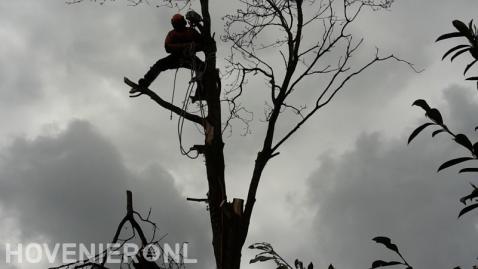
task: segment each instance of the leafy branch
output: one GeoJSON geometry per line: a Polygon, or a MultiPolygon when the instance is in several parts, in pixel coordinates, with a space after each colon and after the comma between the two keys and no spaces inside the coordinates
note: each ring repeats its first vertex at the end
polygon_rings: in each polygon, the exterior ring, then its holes
{"type": "MultiPolygon", "coordinates": [[[[440,133],[448,133],[458,145],[464,148],[469,152],[469,156],[458,157],[447,161],[440,165],[437,172],[450,167],[456,165],[472,160],[478,160],[478,142],[472,143],[466,135],[461,133],[456,134],[449,129],[445,124],[441,115],[438,109],[430,107],[425,100],[419,99],[414,102],[412,106],[417,106],[421,108],[426,112],[425,115],[431,121],[421,125],[414,130],[409,137],[408,142],[409,143],[420,133],[428,127],[433,126],[439,128],[432,132],[432,137],[433,137],[440,133]]],[[[469,183],[473,186],[473,191],[468,195],[465,196],[459,199],[466,207],[461,210],[459,214],[459,217],[478,207],[478,203],[476,203],[466,206],[468,200],[471,202],[476,198],[478,198],[478,191],[474,184],[469,183]]],[[[463,173],[478,172],[478,167],[466,167],[459,170],[459,173],[463,173]]],[[[478,127],[474,129],[478,129],[478,127]]]]}
{"type": "MultiPolygon", "coordinates": [[[[437,38],[436,42],[446,39],[458,37],[464,37],[468,40],[468,44],[464,44],[458,45],[450,49],[443,55],[442,60],[443,60],[449,55],[453,54],[450,58],[452,62],[456,57],[466,52],[468,52],[473,56],[474,60],[467,65],[465,69],[463,74],[466,75],[467,71],[478,61],[478,31],[477,27],[473,23],[473,19],[467,25],[459,20],[455,20],[452,22],[453,26],[459,31],[445,34],[437,38]]],[[[478,76],[473,77],[468,77],[466,80],[478,81],[478,76]]]]}
{"type": "Polygon", "coordinates": [[[413,269],[413,267],[408,263],[400,252],[396,244],[392,243],[390,238],[382,236],[381,236],[373,238],[373,239],[376,243],[384,245],[386,248],[392,251],[397,254],[401,261],[389,261],[377,260],[372,263],[371,269],[397,265],[401,265],[405,266],[406,269],[413,269]]]}
{"type": "MultiPolygon", "coordinates": [[[[260,251],[254,258],[250,260],[250,263],[263,262],[268,261],[272,261],[276,264],[276,269],[313,269],[313,263],[311,262],[305,267],[303,262],[297,259],[294,262],[293,266],[283,259],[273,248],[270,243],[263,242],[261,243],[255,243],[249,246],[249,249],[256,249],[260,251]]],[[[327,269],[335,269],[331,263],[327,269]]]]}
{"type": "MultiPolygon", "coordinates": [[[[449,167],[469,161],[478,159],[478,142],[472,143],[466,135],[461,133],[456,134],[449,129],[444,123],[443,118],[439,110],[435,108],[431,108],[424,99],[418,99],[411,105],[420,107],[425,111],[425,115],[430,121],[421,125],[414,130],[409,137],[408,144],[421,132],[428,127],[433,126],[439,128],[432,132],[432,137],[441,133],[448,133],[456,143],[463,147],[469,152],[469,156],[465,156],[449,160],[442,164],[437,170],[440,171],[449,167]]],[[[467,25],[459,20],[455,20],[451,23],[458,31],[444,34],[437,38],[436,42],[451,38],[460,37],[465,37],[469,43],[458,45],[450,49],[443,55],[442,60],[451,55],[451,61],[468,51],[474,59],[472,62],[467,65],[464,71],[464,76],[478,60],[478,30],[472,19],[467,25]]],[[[478,191],[476,186],[470,183],[473,189],[470,194],[460,198],[460,202],[466,206],[459,212],[458,218],[474,209],[478,208],[478,204],[474,199],[478,198],[478,191]],[[467,201],[476,203],[467,206],[467,201]]],[[[460,173],[478,172],[478,167],[466,167],[458,171],[460,173]]],[[[468,80],[478,81],[478,76],[465,78],[468,80]]],[[[476,126],[475,131],[478,129],[476,126]]]]}

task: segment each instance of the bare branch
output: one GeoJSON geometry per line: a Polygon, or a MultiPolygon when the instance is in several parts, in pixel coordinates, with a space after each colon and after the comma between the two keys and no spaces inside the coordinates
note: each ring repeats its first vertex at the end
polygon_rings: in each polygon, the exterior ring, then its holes
{"type": "Polygon", "coordinates": [[[282,138],[273,146],[272,151],[273,152],[277,151],[280,146],[287,140],[311,117],[320,109],[328,104],[335,96],[347,83],[351,79],[364,71],[376,63],[392,59],[401,62],[405,63],[415,71],[417,71],[411,63],[405,60],[398,58],[394,55],[390,55],[386,57],[378,57],[378,50],[375,58],[354,72],[346,76],[341,82],[338,86],[336,86],[332,93],[324,102],[320,103],[320,101],[324,95],[322,95],[317,99],[315,107],[300,121],[282,138]]]}
{"type": "MultiPolygon", "coordinates": [[[[343,0],[343,13],[339,15],[334,12],[334,0],[320,1],[317,11],[308,18],[304,18],[302,0],[295,1],[253,0],[252,3],[266,4],[275,14],[261,13],[270,16],[274,16],[284,29],[285,36],[277,46],[285,46],[288,56],[280,49],[276,49],[284,61],[285,71],[280,83],[270,83],[272,106],[266,107],[266,119],[268,123],[264,143],[257,157],[249,188],[244,214],[246,228],[249,224],[250,218],[255,201],[255,197],[262,172],[267,163],[277,152],[278,148],[321,108],[329,103],[344,86],[354,77],[364,71],[375,63],[391,59],[402,61],[392,55],[382,58],[377,55],[369,62],[352,72],[349,62],[353,55],[361,46],[363,38],[355,42],[351,34],[347,33],[350,24],[354,22],[364,7],[379,8],[387,8],[393,0],[375,1],[343,0]],[[316,77],[327,74],[328,79],[322,91],[316,96],[309,98],[315,101],[311,110],[306,111],[306,106],[299,107],[291,105],[286,101],[290,96],[301,84],[307,77],[316,77]],[[280,115],[285,109],[290,109],[301,117],[298,123],[288,132],[274,144],[275,128],[280,115]],[[312,35],[320,37],[307,48],[302,42],[304,27],[316,21],[322,24],[322,34],[317,35],[317,27],[312,35]],[[336,63],[324,63],[323,59],[327,59],[328,55],[335,55],[340,53],[336,63]],[[298,63],[304,64],[305,68],[299,72],[296,67],[298,63]],[[348,9],[354,5],[353,11],[348,9]]],[[[254,47],[254,41],[259,39],[258,33],[244,43],[234,42],[235,35],[229,36],[234,45],[233,50],[242,51],[245,46],[254,47]]],[[[254,15],[259,15],[262,5],[247,5],[245,12],[254,15]]],[[[248,50],[252,55],[246,54],[245,56],[255,59],[257,64],[263,61],[260,55],[253,50],[248,50]]],[[[241,19],[236,17],[231,23],[241,22],[241,19]]]]}
{"type": "Polygon", "coordinates": [[[199,116],[190,113],[164,100],[151,90],[147,88],[141,88],[135,83],[125,77],[124,80],[125,84],[137,90],[133,91],[129,93],[137,93],[139,94],[132,97],[136,97],[145,94],[147,95],[159,105],[188,120],[199,124],[204,126],[205,119],[199,116]]]}

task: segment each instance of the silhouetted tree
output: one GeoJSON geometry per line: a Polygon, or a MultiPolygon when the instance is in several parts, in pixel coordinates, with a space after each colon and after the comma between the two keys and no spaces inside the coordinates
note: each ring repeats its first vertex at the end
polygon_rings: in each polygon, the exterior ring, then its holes
{"type": "MultiPolygon", "coordinates": [[[[470,139],[465,134],[452,132],[444,121],[440,111],[436,108],[430,107],[428,103],[422,99],[414,101],[413,106],[417,106],[421,108],[425,111],[425,115],[430,121],[423,124],[414,130],[409,137],[408,144],[421,132],[428,127],[438,127],[432,133],[432,137],[438,134],[443,133],[450,135],[457,144],[466,149],[469,155],[449,160],[439,166],[438,172],[449,167],[473,160],[478,160],[478,142],[472,143],[470,139]]],[[[463,75],[465,75],[478,60],[478,31],[472,20],[467,24],[455,19],[452,23],[457,31],[441,35],[437,38],[436,42],[451,38],[466,38],[467,44],[460,44],[450,49],[443,55],[442,60],[449,56],[451,61],[463,54],[467,52],[474,58],[465,68],[463,75]]],[[[472,183],[469,184],[473,187],[471,193],[460,198],[459,200],[465,207],[459,212],[458,217],[478,208],[478,188],[472,183]],[[467,205],[468,201],[471,204],[467,205]]],[[[478,168],[474,167],[469,167],[460,169],[458,173],[474,173],[478,172],[478,168]]],[[[477,81],[477,89],[478,87],[478,76],[467,77],[466,80],[477,81]]],[[[459,266],[453,269],[462,269],[459,266]]],[[[477,126],[474,131],[478,130],[477,126]]],[[[473,266],[474,269],[478,266],[473,266]]]]}
{"type": "MultiPolygon", "coordinates": [[[[227,60],[226,74],[236,78],[229,89],[222,90],[220,73],[216,63],[216,43],[211,25],[209,0],[199,0],[202,19],[201,35],[205,45],[204,49],[206,66],[199,81],[206,91],[206,106],[199,105],[201,113],[188,111],[186,106],[179,107],[165,100],[149,88],[139,88],[133,97],[147,95],[160,106],[176,114],[187,122],[201,126],[205,131],[205,142],[190,149],[204,156],[207,175],[208,191],[207,199],[213,236],[212,241],[217,269],[239,269],[241,259],[241,252],[247,236],[256,199],[256,195],[263,171],[271,159],[279,154],[279,149],[310,119],[333,100],[341,90],[357,76],[377,63],[388,60],[403,61],[392,55],[380,56],[377,48],[370,60],[360,63],[353,58],[360,50],[364,39],[354,37],[349,31],[351,26],[364,8],[380,9],[389,7],[394,0],[343,0],[339,1],[327,0],[322,1],[284,0],[240,0],[241,7],[233,14],[225,16],[225,33],[221,40],[230,45],[231,53],[227,60]],[[229,202],[226,191],[223,132],[235,118],[241,120],[247,124],[247,120],[241,114],[244,110],[239,101],[243,92],[247,87],[245,83],[250,75],[260,75],[266,82],[262,89],[255,89],[269,92],[265,109],[266,121],[265,134],[262,145],[258,151],[245,200],[236,198],[229,202]],[[299,116],[288,131],[278,133],[276,127],[284,122],[283,114],[291,112],[299,116]],[[293,98],[298,92],[307,93],[309,103],[293,104],[293,98]],[[227,103],[229,115],[223,120],[221,103],[227,103]],[[305,81],[314,81],[313,86],[305,86],[305,81]],[[274,36],[274,40],[269,39],[264,35],[274,36]],[[272,59],[266,56],[275,53],[272,59]]],[[[189,4],[189,0],[176,2],[172,0],[161,3],[172,6],[189,4]]],[[[139,0],[129,0],[134,6],[147,1],[139,0]]],[[[130,80],[124,79],[129,86],[136,87],[130,80]]],[[[78,3],[84,0],[73,0],[69,3],[78,3]]],[[[99,0],[101,4],[106,0],[99,0]]]]}
{"type": "Polygon", "coordinates": [[[112,253],[121,257],[121,261],[120,265],[122,269],[124,264],[127,268],[143,269],[180,269],[185,267],[182,261],[182,257],[177,261],[170,257],[165,257],[169,260],[165,261],[164,251],[160,244],[162,238],[158,238],[158,228],[156,224],[150,220],[151,210],[145,218],[138,212],[134,210],[132,192],[127,190],[126,214],[120,222],[114,234],[111,244],[102,251],[91,257],[71,263],[49,268],[50,269],[78,269],[82,268],[101,269],[107,269],[106,265],[112,253]],[[125,253],[125,246],[137,237],[139,238],[139,246],[137,254],[131,257],[129,253],[125,253]],[[153,233],[149,236],[145,233],[141,224],[148,224],[151,228],[153,233]],[[122,231],[130,226],[130,233],[127,237],[122,237],[122,231]],[[145,258],[145,253],[153,254],[155,258],[149,259],[145,258]],[[160,253],[152,253],[159,250],[160,253]]]}

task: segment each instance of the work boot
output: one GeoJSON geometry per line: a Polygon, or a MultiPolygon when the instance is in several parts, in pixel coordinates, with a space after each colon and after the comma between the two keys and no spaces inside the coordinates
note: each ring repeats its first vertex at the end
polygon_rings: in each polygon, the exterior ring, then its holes
{"type": "Polygon", "coordinates": [[[144,78],[141,78],[140,80],[139,78],[138,85],[140,88],[148,88],[149,86],[149,85],[144,78]]]}
{"type": "Polygon", "coordinates": [[[129,93],[133,93],[141,91],[140,90],[140,88],[146,88],[149,86],[146,86],[146,81],[145,83],[144,78],[141,79],[137,81],[139,82],[135,84],[138,84],[138,87],[132,87],[130,91],[129,89],[129,93]]]}
{"type": "Polygon", "coordinates": [[[142,79],[139,79],[137,85],[138,83],[138,88],[131,88],[130,93],[134,93],[140,91],[140,89],[147,88],[148,88],[149,84],[148,86],[144,78],[140,78],[142,79]]]}

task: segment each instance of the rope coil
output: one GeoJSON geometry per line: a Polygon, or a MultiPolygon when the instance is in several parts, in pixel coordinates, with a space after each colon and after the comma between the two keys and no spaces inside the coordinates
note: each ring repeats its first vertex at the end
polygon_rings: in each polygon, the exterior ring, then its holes
{"type": "MultiPolygon", "coordinates": [[[[202,119],[205,119],[205,112],[204,106],[201,101],[202,99],[201,93],[199,90],[199,83],[202,83],[202,75],[205,71],[207,64],[207,60],[203,70],[199,71],[194,59],[195,51],[192,45],[189,49],[188,54],[190,58],[191,64],[191,70],[190,74],[191,78],[189,82],[183,102],[182,109],[183,113],[186,112],[189,104],[189,100],[193,90],[195,81],[197,85],[195,94],[199,96],[199,107],[202,119]]],[[[190,155],[192,149],[186,150],[183,146],[182,136],[183,132],[184,124],[184,115],[180,115],[178,119],[178,123],[177,128],[178,132],[179,144],[181,154],[190,158],[191,159],[196,159],[199,157],[199,153],[197,151],[196,155],[190,155]]],[[[179,68],[177,68],[175,73],[173,86],[172,101],[173,103],[175,94],[176,84],[177,75],[179,68]]],[[[172,119],[172,112],[169,118],[172,119]]]]}

